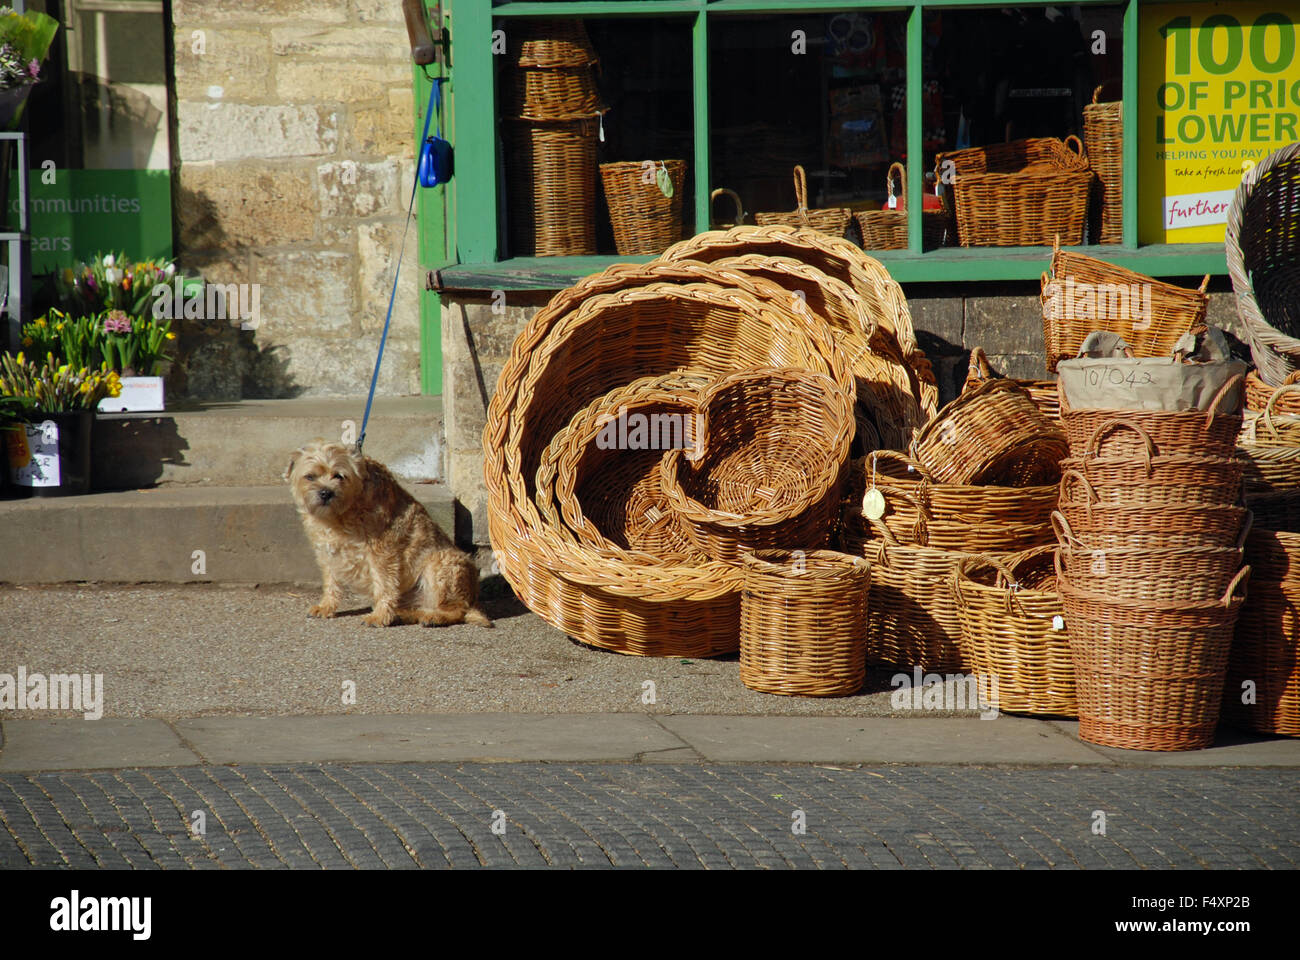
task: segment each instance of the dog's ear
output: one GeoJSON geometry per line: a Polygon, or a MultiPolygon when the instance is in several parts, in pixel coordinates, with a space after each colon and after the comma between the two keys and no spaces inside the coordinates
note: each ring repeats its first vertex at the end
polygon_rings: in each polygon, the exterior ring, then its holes
{"type": "Polygon", "coordinates": [[[281,478],[287,482],[290,480],[294,469],[299,458],[305,451],[301,448],[292,453],[288,464],[281,478]]]}

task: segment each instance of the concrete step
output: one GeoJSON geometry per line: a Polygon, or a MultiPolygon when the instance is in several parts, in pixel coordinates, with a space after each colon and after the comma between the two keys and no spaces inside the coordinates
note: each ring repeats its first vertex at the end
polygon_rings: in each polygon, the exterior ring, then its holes
{"type": "MultiPolygon", "coordinates": [[[[292,450],[316,438],[340,440],[348,430],[359,433],[365,408],[365,396],[188,403],[161,413],[98,414],[92,437],[94,489],[127,490],[162,483],[197,483],[234,486],[279,484],[292,450]]],[[[403,480],[441,482],[444,478],[444,435],[441,397],[376,398],[372,409],[365,452],[387,464],[403,480]]]]}
{"type": "MultiPolygon", "coordinates": [[[[289,583],[319,586],[319,574],[286,483],[275,486],[244,486],[170,485],[141,490],[97,493],[84,496],[0,501],[0,583],[53,583],[82,581],[147,582],[289,583]]],[[[455,528],[454,500],[445,484],[407,484],[407,489],[428,508],[433,519],[451,536],[455,528]]]]}

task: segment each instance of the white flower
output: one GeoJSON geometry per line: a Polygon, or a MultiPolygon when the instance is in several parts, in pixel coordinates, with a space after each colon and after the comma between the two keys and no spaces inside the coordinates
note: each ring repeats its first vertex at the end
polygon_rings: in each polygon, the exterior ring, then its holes
{"type": "Polygon", "coordinates": [[[108,284],[116,284],[121,278],[121,272],[111,268],[105,271],[105,279],[108,284]]]}
{"type": "Polygon", "coordinates": [[[115,264],[115,260],[114,255],[110,254],[104,256],[103,261],[103,265],[106,267],[113,267],[115,264]]]}
{"type": "Polygon", "coordinates": [[[170,278],[174,275],[175,271],[175,263],[168,263],[164,271],[165,275],[170,278]]]}

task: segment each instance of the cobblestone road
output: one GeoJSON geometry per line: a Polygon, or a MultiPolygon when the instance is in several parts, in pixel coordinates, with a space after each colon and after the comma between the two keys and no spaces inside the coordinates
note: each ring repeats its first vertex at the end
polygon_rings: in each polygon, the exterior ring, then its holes
{"type": "Polygon", "coordinates": [[[801,765],[500,764],[220,766],[0,775],[0,867],[150,868],[684,867],[689,868],[1294,868],[1300,864],[1300,772],[1269,770],[1002,769],[937,767],[846,769],[801,765]]]}

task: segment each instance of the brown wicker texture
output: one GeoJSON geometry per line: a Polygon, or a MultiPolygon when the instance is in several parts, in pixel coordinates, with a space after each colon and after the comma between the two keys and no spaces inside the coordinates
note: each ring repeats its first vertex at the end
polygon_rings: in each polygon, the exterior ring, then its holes
{"type": "Polygon", "coordinates": [[[546,19],[520,18],[509,23],[508,44],[513,53],[513,62],[516,66],[535,68],[570,68],[596,65],[598,60],[582,21],[578,19],[550,20],[546,19]]]}
{"type": "Polygon", "coordinates": [[[918,436],[912,447],[912,455],[936,482],[979,485],[1032,486],[1055,482],[1060,478],[1059,461],[1068,454],[1068,443],[1058,424],[1044,416],[1026,392],[1011,380],[987,380],[947,404],[918,436]]]}
{"type": "Polygon", "coordinates": [[[686,172],[686,162],[681,160],[603,163],[600,170],[618,254],[622,256],[659,254],[682,238],[682,188],[686,172]],[[665,169],[672,186],[672,197],[665,196],[657,183],[657,172],[665,169]]]}
{"type": "Polygon", "coordinates": [[[884,447],[904,448],[928,417],[912,390],[914,378],[894,337],[878,333],[868,302],[849,285],[804,262],[789,257],[749,254],[713,261],[712,268],[724,274],[734,272],[766,278],[789,292],[791,309],[805,311],[831,329],[852,363],[857,385],[856,415],[860,450],[884,447]]]}
{"type": "Polygon", "coordinates": [[[1091,234],[1101,244],[1121,243],[1122,238],[1123,126],[1121,101],[1098,102],[1104,86],[1098,86],[1093,92],[1092,103],[1083,107],[1083,140],[1089,165],[1097,177],[1092,214],[1090,218],[1091,234]]]}
{"type": "Polygon", "coordinates": [[[693,415],[698,396],[710,381],[705,377],[685,373],[641,379],[605,395],[574,416],[567,427],[558,432],[544,453],[538,469],[535,501],[543,520],[559,532],[571,531],[577,542],[598,548],[640,551],[662,558],[689,558],[699,556],[662,494],[659,470],[664,448],[696,442],[693,415]]]}
{"type": "Polygon", "coordinates": [[[1049,246],[1057,234],[1068,244],[1082,244],[1087,218],[1088,201],[1094,177],[1084,157],[1083,144],[1073,135],[1063,141],[1052,138],[1035,138],[941,153],[936,156],[936,174],[940,183],[950,183],[956,217],[958,243],[963,246],[1049,246]]]}
{"type": "Polygon", "coordinates": [[[1063,459],[1062,500],[1141,504],[1233,504],[1239,502],[1242,490],[1243,461],[1236,456],[1223,458],[1189,455],[1157,456],[1155,442],[1138,423],[1118,417],[1101,423],[1079,457],[1063,459]],[[1136,457],[1100,457],[1099,453],[1106,438],[1127,430],[1135,435],[1140,446],[1136,457]]]}
{"type": "Polygon", "coordinates": [[[576,120],[594,117],[604,112],[605,107],[600,98],[592,69],[586,66],[539,69],[517,69],[511,73],[506,94],[506,115],[522,119],[543,121],[576,120]]]}
{"type": "Polygon", "coordinates": [[[764,693],[798,696],[845,696],[859,692],[865,679],[865,646],[870,568],[865,559],[827,550],[810,551],[762,551],[743,555],[744,580],[741,607],[739,679],[749,688],[764,693]]]}
{"type": "Polygon", "coordinates": [[[1182,455],[1221,458],[1233,457],[1243,420],[1239,409],[1224,411],[1219,409],[1242,378],[1236,376],[1225,383],[1206,410],[1179,411],[1116,409],[1072,409],[1062,400],[1062,422],[1074,457],[1083,456],[1090,451],[1103,458],[1130,459],[1143,456],[1154,445],[1154,456],[1169,457],[1182,455]],[[1121,421],[1128,427],[1136,426],[1141,430],[1101,429],[1121,421]]]}
{"type": "Polygon", "coordinates": [[[1220,598],[1205,602],[1175,601],[1161,604],[1125,600],[1081,590],[1066,580],[1059,582],[1075,672],[1081,739],[1095,744],[1129,749],[1167,751],[1200,749],[1213,744],[1230,647],[1250,568],[1243,567],[1220,598]]]}
{"type": "Polygon", "coordinates": [[[532,121],[515,119],[506,122],[509,147],[506,156],[510,233],[514,256],[595,255],[596,122],[592,121],[532,121]]]}
{"type": "Polygon", "coordinates": [[[1056,243],[1049,272],[1041,275],[1040,290],[1047,368],[1054,373],[1060,360],[1075,358],[1086,337],[1096,329],[1120,334],[1132,349],[1135,357],[1167,357],[1180,337],[1206,320],[1208,274],[1196,291],[1179,287],[1080,253],[1065,251],[1056,243]]]}
{"type": "Polygon", "coordinates": [[[551,624],[586,643],[627,653],[669,656],[712,656],[738,649],[739,570],[723,564],[675,565],[646,554],[595,549],[568,541],[540,518],[533,499],[539,459],[555,434],[592,401],[641,377],[691,371],[712,377],[778,360],[785,364],[830,373],[850,391],[853,377],[834,343],[804,317],[787,311],[788,292],[760,280],[719,275],[700,265],[615,265],[561,292],[532,318],[515,342],[490,404],[484,434],[485,478],[489,494],[489,533],[501,570],[522,601],[551,624]]]}
{"type": "Polygon", "coordinates": [[[1247,173],[1233,195],[1228,214],[1226,230],[1226,259],[1240,314],[1260,377],[1269,385],[1280,386],[1300,365],[1300,141],[1283,147],[1269,155],[1247,173]]]}
{"type": "Polygon", "coordinates": [[[1067,538],[1057,550],[1057,571],[1059,579],[1068,581],[1080,590],[1123,600],[1161,603],[1177,601],[1201,601],[1219,598],[1242,565],[1242,544],[1250,528],[1248,523],[1234,546],[1169,549],[1088,549],[1073,545],[1078,541],[1067,538]]]}
{"type": "Polygon", "coordinates": [[[830,208],[810,210],[808,204],[806,173],[801,165],[795,165],[793,175],[797,209],[791,213],[780,213],[760,212],[754,214],[754,221],[759,226],[770,226],[785,225],[815,230],[836,237],[843,238],[852,220],[852,212],[847,208],[830,208]]]}
{"type": "MultiPolygon", "coordinates": [[[[1246,408],[1255,411],[1263,411],[1278,392],[1287,386],[1300,385],[1300,370],[1295,371],[1286,377],[1283,383],[1277,387],[1270,386],[1261,379],[1257,372],[1252,370],[1246,374],[1245,386],[1246,394],[1246,408]]],[[[1278,399],[1273,408],[1276,414],[1283,415],[1300,416],[1300,391],[1290,390],[1278,399]]]]}
{"type": "Polygon", "coordinates": [[[722,220],[711,220],[710,230],[725,230],[743,224],[745,219],[745,213],[740,196],[734,191],[727,188],[715,188],[710,195],[711,212],[714,208],[713,205],[719,196],[725,196],[732,202],[733,214],[729,222],[722,220]]]}
{"type": "MultiPolygon", "coordinates": [[[[911,372],[912,391],[927,418],[933,417],[938,408],[938,387],[930,363],[918,346],[907,302],[901,288],[880,263],[846,240],[815,231],[785,226],[740,226],[729,230],[703,232],[672,247],[659,258],[664,261],[690,260],[707,262],[740,255],[787,257],[802,261],[851,286],[863,299],[869,311],[870,344],[876,352],[889,357],[900,351],[902,360],[911,372]]],[[[846,348],[851,356],[858,352],[851,345],[846,348]]]]}
{"type": "Polygon", "coordinates": [[[698,406],[703,441],[690,459],[681,448],[664,454],[660,481],[669,505],[683,521],[688,538],[704,553],[717,560],[736,561],[746,549],[814,549],[826,546],[834,532],[841,501],[846,462],[854,428],[852,393],[823,375],[796,368],[759,367],[720,378],[702,393],[698,406]]]}
{"type": "MultiPolygon", "coordinates": [[[[889,196],[896,201],[896,207],[878,210],[862,211],[853,214],[861,234],[863,250],[905,249],[908,245],[908,217],[906,208],[907,188],[906,169],[901,163],[892,163],[887,173],[887,188],[889,196]]],[[[938,248],[945,245],[950,219],[946,210],[922,212],[922,237],[924,249],[938,248]]]]}
{"type": "MultiPolygon", "coordinates": [[[[1040,380],[1014,379],[1013,381],[1027,393],[1042,413],[1053,421],[1060,421],[1060,404],[1058,384],[1056,380],[1040,380]]],[[[971,349],[967,375],[963,387],[963,392],[973,389],[983,382],[994,379],[1006,379],[994,372],[984,350],[977,346],[971,349]]]]}
{"type": "Polygon", "coordinates": [[[1012,553],[1055,542],[1050,516],[1057,504],[1057,485],[1024,487],[973,486],[932,483],[919,465],[898,451],[878,451],[851,462],[842,519],[845,531],[861,539],[884,538],[884,527],[902,544],[975,552],[1012,553]],[[863,515],[863,495],[874,486],[884,500],[884,514],[876,521],[863,515]]]}
{"type": "Polygon", "coordinates": [[[1061,500],[1059,510],[1075,537],[1088,549],[1168,549],[1192,546],[1201,547],[1224,546],[1237,541],[1248,511],[1244,506],[1200,504],[1133,504],[1125,503],[1101,504],[1085,501],[1061,500]]]}
{"type": "MultiPolygon", "coordinates": [[[[1251,584],[1249,601],[1242,609],[1230,653],[1224,690],[1223,719],[1234,725],[1263,733],[1293,737],[1300,736],[1300,585],[1254,579],[1251,584]],[[1253,702],[1245,703],[1247,680],[1251,683],[1253,702]]],[[[1276,533],[1278,537],[1300,539],[1300,534],[1276,533]]]]}
{"type": "Polygon", "coordinates": [[[960,623],[952,588],[952,576],[958,563],[969,554],[963,552],[902,545],[891,539],[869,540],[843,535],[841,539],[846,552],[865,556],[871,565],[871,587],[869,592],[866,655],[868,664],[886,664],[905,668],[944,672],[962,670],[963,660],[960,645],[960,623]]]}
{"type": "Polygon", "coordinates": [[[966,666],[986,683],[990,692],[996,691],[993,705],[1003,712],[1042,715],[1076,716],[1077,708],[1074,691],[1073,665],[1063,621],[1063,610],[1052,573],[1053,547],[1043,547],[1003,560],[977,554],[960,561],[953,575],[953,589],[961,626],[961,649],[966,666]]]}
{"type": "Polygon", "coordinates": [[[1265,446],[1251,444],[1238,447],[1238,456],[1243,462],[1244,493],[1248,497],[1300,490],[1300,446],[1265,446]]]}

